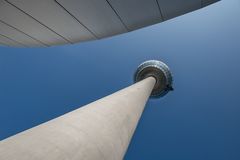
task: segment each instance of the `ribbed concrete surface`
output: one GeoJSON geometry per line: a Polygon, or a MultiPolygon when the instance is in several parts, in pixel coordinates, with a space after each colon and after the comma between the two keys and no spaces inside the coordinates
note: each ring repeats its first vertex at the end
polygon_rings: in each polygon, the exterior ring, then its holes
{"type": "Polygon", "coordinates": [[[3,160],[122,160],[127,149],[140,117],[151,92],[155,84],[155,78],[150,77],[129,87],[119,91],[111,95],[94,102],[62,116],[9,138],[2,141],[0,141],[0,159],[3,160]]]}
{"type": "Polygon", "coordinates": [[[0,37],[0,44],[5,45],[21,47],[42,46],[49,46],[74,43],[108,37],[115,35],[124,33],[164,21],[178,16],[201,8],[218,1],[219,0],[0,0],[0,33],[4,38],[0,37]]]}

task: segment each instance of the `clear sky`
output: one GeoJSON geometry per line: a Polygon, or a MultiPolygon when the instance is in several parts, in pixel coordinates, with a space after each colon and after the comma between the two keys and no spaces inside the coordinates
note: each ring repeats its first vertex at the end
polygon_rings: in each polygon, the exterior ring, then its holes
{"type": "Polygon", "coordinates": [[[148,103],[131,143],[125,158],[127,160],[224,160],[240,160],[240,43],[240,0],[224,0],[211,6],[171,20],[129,33],[102,40],[70,45],[46,48],[14,48],[0,47],[0,140],[47,121],[132,84],[133,74],[137,66],[142,62],[149,59],[158,59],[168,64],[174,74],[174,85],[175,91],[160,99],[151,99],[148,103]]]}

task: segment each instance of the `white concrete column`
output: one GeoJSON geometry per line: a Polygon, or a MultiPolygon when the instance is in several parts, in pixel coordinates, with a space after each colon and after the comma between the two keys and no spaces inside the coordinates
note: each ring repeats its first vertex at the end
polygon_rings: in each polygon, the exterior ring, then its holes
{"type": "Polygon", "coordinates": [[[156,82],[155,78],[149,77],[133,85],[85,106],[45,123],[6,139],[0,142],[0,160],[122,160],[124,156],[143,110],[156,82]]]}

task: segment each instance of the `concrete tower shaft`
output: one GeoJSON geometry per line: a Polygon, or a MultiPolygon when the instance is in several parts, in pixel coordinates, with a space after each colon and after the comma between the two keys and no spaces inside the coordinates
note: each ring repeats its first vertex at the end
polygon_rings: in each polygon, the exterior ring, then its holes
{"type": "Polygon", "coordinates": [[[129,144],[145,105],[149,97],[156,82],[154,78],[150,77],[133,85],[108,96],[55,119],[33,128],[9,138],[0,142],[0,159],[3,160],[81,160],[122,160],[129,144]]]}

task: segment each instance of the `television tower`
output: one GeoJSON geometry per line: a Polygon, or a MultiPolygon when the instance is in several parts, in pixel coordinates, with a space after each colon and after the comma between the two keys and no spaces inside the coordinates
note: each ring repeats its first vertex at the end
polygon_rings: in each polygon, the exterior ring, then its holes
{"type": "Polygon", "coordinates": [[[154,60],[150,60],[143,63],[139,66],[135,74],[134,79],[136,83],[128,87],[103,98],[89,104],[78,109],[47,122],[6,139],[0,142],[0,159],[3,160],[122,160],[126,152],[139,120],[147,102],[150,96],[155,97],[160,97],[165,95],[168,91],[172,90],[172,77],[169,68],[162,62],[154,60]]]}

